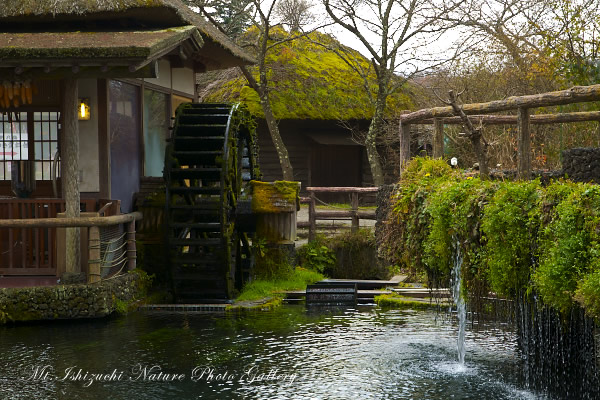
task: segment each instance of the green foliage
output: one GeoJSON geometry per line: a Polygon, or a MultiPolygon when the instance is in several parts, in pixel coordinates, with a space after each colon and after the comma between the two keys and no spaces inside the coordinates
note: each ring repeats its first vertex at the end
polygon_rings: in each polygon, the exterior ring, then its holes
{"type": "Polygon", "coordinates": [[[387,223],[384,229],[384,242],[382,248],[382,253],[391,264],[395,264],[412,275],[416,275],[418,271],[426,270],[421,256],[424,252],[423,244],[429,233],[429,224],[430,218],[426,208],[426,200],[437,187],[440,182],[457,179],[457,174],[444,161],[425,158],[415,158],[409,163],[404,171],[399,190],[393,194],[391,201],[392,205],[387,223]]]}
{"type": "Polygon", "coordinates": [[[482,221],[482,229],[486,240],[485,259],[487,266],[488,278],[492,289],[502,295],[509,296],[515,296],[527,287],[530,276],[530,268],[537,243],[539,224],[539,203],[541,188],[539,180],[528,182],[503,182],[498,189],[487,206],[482,221]]]}
{"type": "Polygon", "coordinates": [[[326,278],[323,275],[315,271],[300,267],[296,267],[293,271],[287,274],[278,276],[272,279],[258,279],[247,283],[244,287],[240,295],[236,300],[239,301],[245,301],[262,299],[268,297],[283,297],[283,291],[302,290],[306,288],[306,285],[314,283],[326,278]]]}
{"type": "Polygon", "coordinates": [[[600,186],[562,181],[554,182],[543,188],[538,180],[529,182],[491,182],[463,176],[446,168],[443,162],[417,158],[411,163],[399,184],[400,189],[392,196],[393,207],[388,217],[381,245],[393,262],[404,269],[411,266],[415,274],[426,273],[429,286],[447,286],[456,251],[460,248],[463,259],[462,269],[464,289],[477,298],[485,296],[491,291],[508,298],[515,298],[525,291],[536,291],[545,304],[566,314],[578,302],[589,314],[600,318],[600,186]]]}
{"type": "Polygon", "coordinates": [[[324,237],[320,235],[318,235],[315,240],[311,241],[297,251],[301,266],[323,273],[327,269],[332,267],[335,265],[336,259],[334,252],[326,245],[326,241],[324,237]]]}
{"type": "Polygon", "coordinates": [[[378,305],[383,308],[406,309],[413,309],[420,310],[425,309],[438,308],[440,305],[436,303],[428,301],[421,301],[402,296],[395,293],[390,294],[385,294],[379,295],[374,297],[374,302],[378,305]]]}
{"type": "Polygon", "coordinates": [[[292,265],[290,263],[290,253],[277,246],[269,246],[264,238],[258,238],[253,241],[253,251],[255,258],[254,274],[257,279],[265,279],[269,280],[287,276],[293,269],[292,265]]]}
{"type": "Polygon", "coordinates": [[[598,230],[600,226],[600,186],[587,184],[580,184],[563,190],[571,190],[570,194],[556,206],[556,216],[544,229],[543,240],[540,253],[540,264],[534,275],[536,286],[544,301],[563,312],[569,310],[573,303],[578,286],[580,287],[579,296],[581,302],[593,308],[597,307],[595,299],[600,295],[600,287],[596,286],[597,295],[590,284],[596,280],[595,275],[600,269],[600,234],[598,230]]]}

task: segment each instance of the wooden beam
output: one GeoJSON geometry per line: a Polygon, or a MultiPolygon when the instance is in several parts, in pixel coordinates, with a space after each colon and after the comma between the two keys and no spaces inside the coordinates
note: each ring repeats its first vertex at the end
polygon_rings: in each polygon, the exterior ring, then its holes
{"type": "Polygon", "coordinates": [[[530,109],[521,106],[518,110],[518,163],[517,174],[520,179],[529,179],[531,175],[531,146],[530,123],[530,109]]]}
{"type": "Polygon", "coordinates": [[[433,158],[442,158],[444,151],[444,122],[439,117],[434,120],[434,129],[433,152],[433,158]]]}
{"type": "MultiPolygon", "coordinates": [[[[61,151],[62,167],[61,165],[63,195],[66,205],[65,214],[67,218],[75,218],[80,216],[79,166],[79,138],[78,107],[78,79],[64,79],[63,94],[63,147],[61,151]]],[[[66,231],[65,251],[66,257],[66,272],[72,272],[76,273],[81,271],[80,258],[80,232],[79,228],[68,228],[66,231]]]]}
{"type": "Polygon", "coordinates": [[[305,189],[309,192],[320,193],[375,193],[378,191],[378,187],[308,187],[305,189]]]}
{"type": "MultiPolygon", "coordinates": [[[[27,77],[33,79],[69,79],[75,72],[78,78],[158,78],[158,67],[155,61],[137,70],[131,71],[129,66],[116,66],[112,67],[107,65],[89,66],[61,67],[43,66],[27,69],[27,77]]],[[[20,75],[16,74],[15,68],[7,68],[1,67],[0,72],[4,79],[11,80],[16,80],[20,75]]]]}
{"type": "MultiPolygon", "coordinates": [[[[564,123],[586,122],[593,121],[600,121],[600,111],[592,111],[590,112],[576,112],[568,113],[546,114],[534,114],[530,115],[530,124],[534,124],[541,125],[545,124],[564,123]]],[[[475,124],[492,125],[517,125],[517,115],[473,115],[469,117],[475,124]]],[[[443,124],[454,125],[462,124],[461,117],[447,117],[445,118],[440,118],[428,119],[417,122],[414,124],[433,125],[437,119],[441,120],[443,124]]]]}
{"type": "Polygon", "coordinates": [[[102,217],[98,216],[99,217],[55,218],[0,219],[0,229],[9,228],[64,228],[73,227],[112,226],[122,224],[127,224],[133,221],[141,220],[143,216],[141,212],[133,212],[133,213],[102,217]]]}
{"type": "MultiPolygon", "coordinates": [[[[493,113],[517,109],[521,107],[531,108],[552,106],[600,100],[600,84],[588,86],[576,86],[566,90],[523,96],[513,96],[506,99],[483,103],[466,104],[462,106],[466,115],[493,113]]],[[[427,119],[453,116],[454,112],[451,106],[438,107],[420,110],[409,114],[401,115],[400,119],[403,124],[408,123],[413,123],[427,119]]]]}

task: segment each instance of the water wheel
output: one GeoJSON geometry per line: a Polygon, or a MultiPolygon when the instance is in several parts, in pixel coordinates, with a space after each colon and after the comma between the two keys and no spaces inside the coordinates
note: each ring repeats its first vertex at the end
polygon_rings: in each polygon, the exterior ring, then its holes
{"type": "Polygon", "coordinates": [[[251,266],[251,257],[248,237],[252,230],[252,223],[247,223],[250,210],[249,199],[244,201],[247,183],[252,179],[258,179],[257,150],[254,123],[247,109],[241,105],[221,104],[185,103],[177,108],[171,140],[166,149],[164,175],[166,189],[167,243],[172,281],[172,286],[176,301],[184,303],[213,301],[225,301],[232,298],[235,288],[239,289],[249,273],[251,266]]]}

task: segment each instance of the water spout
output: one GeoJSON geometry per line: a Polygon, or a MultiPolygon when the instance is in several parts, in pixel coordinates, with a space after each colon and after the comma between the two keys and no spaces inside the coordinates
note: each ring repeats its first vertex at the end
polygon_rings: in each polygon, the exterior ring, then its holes
{"type": "Polygon", "coordinates": [[[452,291],[453,299],[457,307],[458,327],[457,349],[458,355],[458,360],[461,365],[464,365],[465,353],[465,340],[466,318],[466,307],[463,296],[461,294],[461,283],[462,281],[461,276],[462,256],[459,243],[456,239],[455,243],[454,262],[452,274],[452,291]]]}

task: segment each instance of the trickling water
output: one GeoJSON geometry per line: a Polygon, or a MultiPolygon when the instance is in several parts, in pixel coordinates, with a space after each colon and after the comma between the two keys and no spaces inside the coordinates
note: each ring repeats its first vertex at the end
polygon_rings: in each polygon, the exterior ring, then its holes
{"type": "Polygon", "coordinates": [[[461,276],[462,256],[459,243],[456,240],[455,247],[455,252],[452,276],[453,283],[452,290],[453,299],[457,307],[458,325],[458,333],[457,344],[458,360],[461,365],[464,365],[465,353],[465,340],[466,318],[466,308],[463,296],[461,294],[461,283],[462,281],[461,276]]]}

